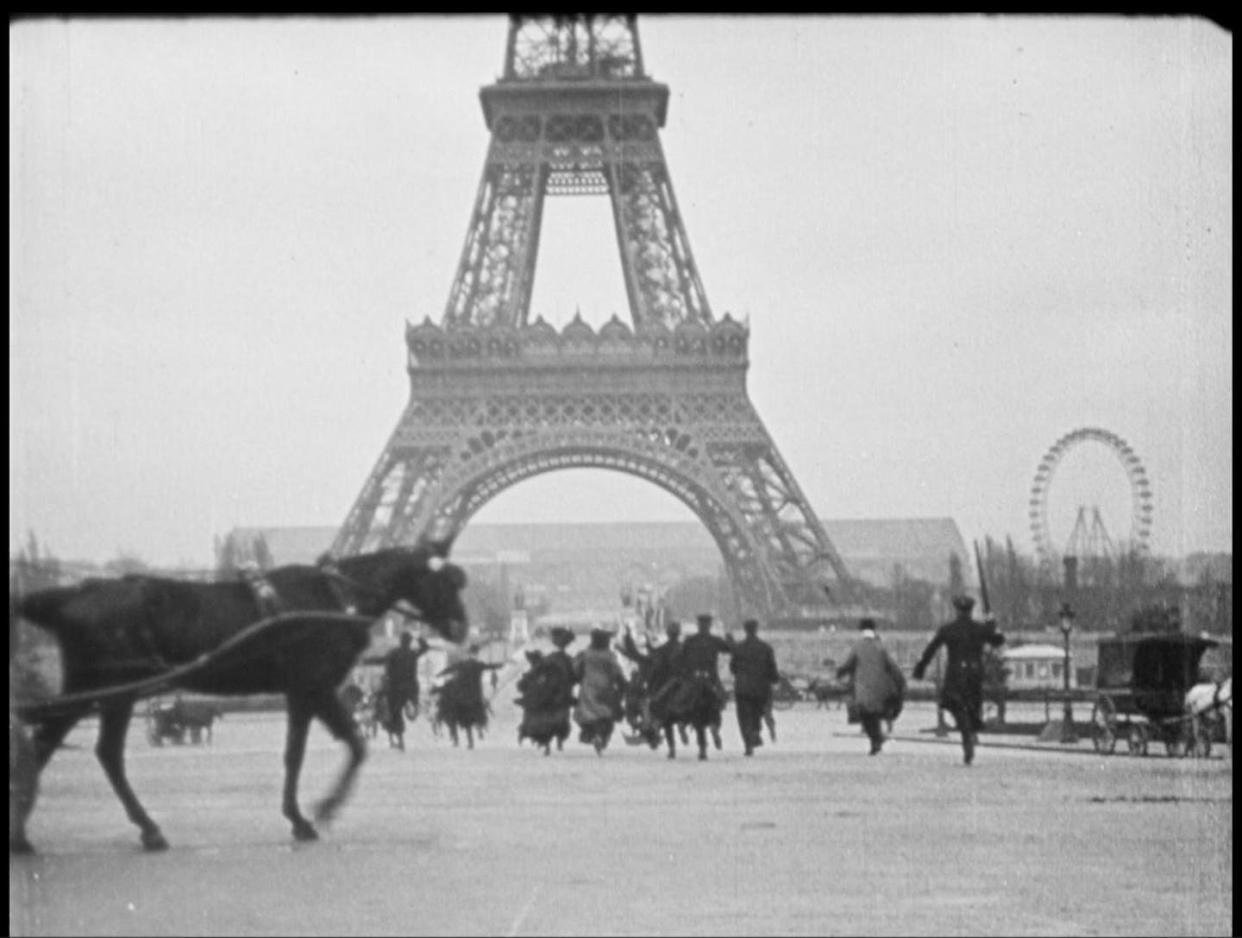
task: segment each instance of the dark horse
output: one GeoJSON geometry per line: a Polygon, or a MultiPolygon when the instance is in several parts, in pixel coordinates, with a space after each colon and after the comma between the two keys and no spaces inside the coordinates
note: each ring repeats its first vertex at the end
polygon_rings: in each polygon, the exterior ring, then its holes
{"type": "MultiPolygon", "coordinates": [[[[90,693],[177,672],[170,685],[212,695],[285,694],[287,702],[287,731],[282,809],[297,840],[316,840],[316,829],[298,810],[297,787],[311,720],[316,718],[349,749],[349,760],[327,797],[316,806],[316,820],[329,821],[347,797],[365,753],[365,743],[336,691],[368,644],[371,621],[402,600],[414,607],[419,617],[447,639],[460,643],[469,628],[460,593],[466,583],[464,571],[446,561],[447,543],[392,549],[340,559],[334,564],[284,566],[264,573],[282,612],[279,623],[253,628],[270,610],[269,600],[244,581],[201,583],[146,576],[88,580],[79,585],[36,592],[19,601],[17,612],[24,619],[51,632],[59,641],[65,674],[60,706],[32,713],[36,765],[41,770],[74,725],[98,702],[101,726],[95,753],[132,822],[140,828],[142,845],[149,850],[166,849],[167,841],[136,798],[124,773],[123,748],[136,696],[107,695],[92,701],[90,693]]],[[[11,852],[31,849],[24,837],[10,844],[11,852]]]]}

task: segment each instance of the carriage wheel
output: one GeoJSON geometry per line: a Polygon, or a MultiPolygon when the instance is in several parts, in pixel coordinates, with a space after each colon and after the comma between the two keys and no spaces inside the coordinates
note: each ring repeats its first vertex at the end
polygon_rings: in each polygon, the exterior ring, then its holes
{"type": "Polygon", "coordinates": [[[1141,724],[1133,724],[1130,728],[1127,738],[1128,748],[1131,755],[1138,756],[1146,756],[1148,752],[1149,739],[1146,727],[1141,724]]]}
{"type": "Polygon", "coordinates": [[[1116,708],[1110,697],[1103,696],[1098,698],[1093,707],[1092,718],[1092,743],[1096,751],[1102,754],[1112,754],[1115,750],[1117,742],[1116,708]]]}

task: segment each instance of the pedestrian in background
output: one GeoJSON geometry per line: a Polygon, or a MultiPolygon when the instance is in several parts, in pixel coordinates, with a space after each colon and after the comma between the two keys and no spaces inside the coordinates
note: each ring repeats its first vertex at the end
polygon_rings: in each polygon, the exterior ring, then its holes
{"type": "Polygon", "coordinates": [[[755,748],[762,745],[761,728],[763,717],[770,704],[774,686],[780,679],[772,646],[757,637],[759,622],[752,618],[743,622],[744,640],[733,644],[730,669],[734,677],[734,690],[738,723],[746,756],[752,756],[755,748]]]}
{"type": "Polygon", "coordinates": [[[851,680],[854,706],[863,729],[870,741],[870,756],[880,754],[885,737],[881,721],[893,722],[899,714],[903,706],[906,682],[900,668],[879,640],[874,619],[864,618],[859,621],[859,638],[852,648],[846,660],[836,671],[837,678],[851,680]]]}
{"type": "Polygon", "coordinates": [[[947,649],[947,664],[940,694],[940,705],[951,714],[961,735],[965,765],[973,763],[978,732],[983,726],[982,714],[985,646],[1000,646],[1006,639],[997,629],[995,619],[990,617],[981,623],[974,620],[971,613],[975,602],[970,596],[959,595],[952,600],[957,613],[955,620],[941,626],[924,651],[913,671],[913,678],[921,680],[930,661],[942,646],[947,649]]]}
{"type": "Polygon", "coordinates": [[[577,656],[574,663],[574,673],[579,685],[579,697],[574,718],[581,728],[580,740],[593,746],[599,756],[607,746],[616,723],[623,715],[622,703],[627,682],[617,659],[610,647],[612,633],[606,630],[597,628],[592,630],[589,648],[577,656]]]}
{"type": "Polygon", "coordinates": [[[405,726],[404,711],[410,707],[410,720],[417,719],[419,707],[419,692],[418,661],[430,648],[429,644],[420,636],[418,649],[411,648],[412,634],[405,630],[401,635],[399,646],[388,653],[384,663],[384,676],[386,687],[387,719],[384,726],[389,734],[390,744],[404,751],[404,738],[405,726]]]}

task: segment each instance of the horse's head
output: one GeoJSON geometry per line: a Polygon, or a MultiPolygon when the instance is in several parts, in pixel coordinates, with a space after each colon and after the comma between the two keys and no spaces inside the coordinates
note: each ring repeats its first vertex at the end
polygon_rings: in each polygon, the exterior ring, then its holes
{"type": "Polygon", "coordinates": [[[375,576],[389,605],[404,600],[416,608],[420,617],[443,637],[455,643],[461,643],[469,632],[469,622],[461,594],[466,584],[466,574],[462,568],[447,561],[449,542],[424,542],[410,548],[400,548],[383,551],[378,556],[383,561],[375,576]]]}

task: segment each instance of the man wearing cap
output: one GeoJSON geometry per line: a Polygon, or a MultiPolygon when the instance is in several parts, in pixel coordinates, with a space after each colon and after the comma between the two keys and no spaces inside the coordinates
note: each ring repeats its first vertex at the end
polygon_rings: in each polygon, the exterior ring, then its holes
{"type": "Polygon", "coordinates": [[[942,645],[947,649],[947,663],[940,695],[940,705],[951,714],[961,734],[965,764],[970,765],[973,761],[978,732],[983,726],[982,715],[985,646],[1000,646],[1005,638],[997,629],[995,619],[990,617],[982,623],[975,622],[971,615],[975,600],[961,594],[952,600],[957,613],[955,620],[940,626],[912,671],[914,679],[922,679],[927,666],[942,645]]]}
{"type": "Polygon", "coordinates": [[[762,745],[761,734],[762,719],[772,695],[773,687],[780,679],[772,646],[757,637],[758,621],[752,618],[743,622],[745,637],[741,642],[733,644],[729,670],[734,674],[734,688],[738,723],[747,756],[752,756],[755,748],[762,745]]]}
{"type": "Polygon", "coordinates": [[[900,712],[905,691],[906,681],[899,667],[880,642],[874,619],[862,618],[859,624],[860,639],[852,648],[846,660],[836,671],[837,679],[852,679],[853,698],[860,722],[870,741],[870,756],[881,753],[884,737],[881,723],[886,720],[891,722],[900,712]]]}
{"type": "MultiPolygon", "coordinates": [[[[720,654],[732,654],[733,644],[711,633],[713,617],[709,614],[699,614],[696,618],[697,632],[683,642],[680,662],[682,675],[690,679],[698,675],[705,676],[715,697],[715,721],[709,725],[716,748],[721,749],[721,741],[719,733],[720,715],[727,700],[727,694],[719,678],[718,663],[720,654]]],[[[706,758],[702,752],[699,757],[706,758]]]]}

